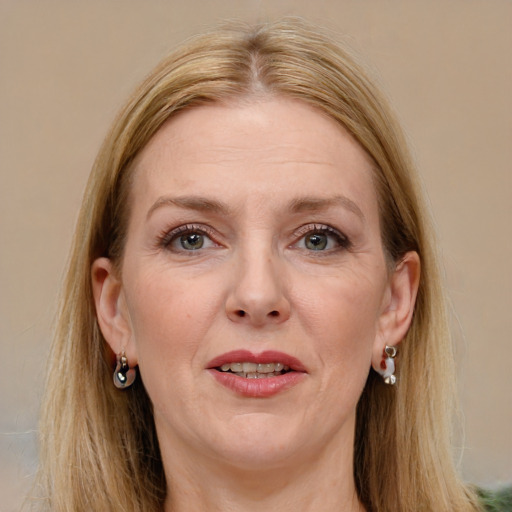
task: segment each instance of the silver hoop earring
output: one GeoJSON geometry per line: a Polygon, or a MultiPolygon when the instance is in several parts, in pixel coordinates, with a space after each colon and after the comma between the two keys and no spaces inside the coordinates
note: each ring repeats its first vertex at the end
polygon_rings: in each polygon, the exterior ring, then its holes
{"type": "Polygon", "coordinates": [[[397,380],[396,376],[394,375],[395,371],[395,364],[394,359],[397,355],[397,351],[396,347],[386,345],[383,352],[383,356],[382,360],[380,364],[380,369],[377,370],[379,374],[383,377],[384,382],[389,385],[395,385],[397,380]]]}
{"type": "Polygon", "coordinates": [[[117,362],[115,370],[113,376],[113,381],[116,388],[121,389],[125,389],[132,385],[135,380],[136,376],[136,370],[133,368],[131,369],[128,364],[127,358],[124,351],[116,356],[117,362]]]}

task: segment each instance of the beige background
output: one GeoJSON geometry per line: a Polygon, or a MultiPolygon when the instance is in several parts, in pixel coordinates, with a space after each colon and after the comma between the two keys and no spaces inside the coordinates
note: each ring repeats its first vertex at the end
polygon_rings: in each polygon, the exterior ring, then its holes
{"type": "MultiPolygon", "coordinates": [[[[510,269],[512,250],[512,99],[512,2],[503,0],[403,1],[286,0],[278,1],[218,0],[156,1],[0,1],[0,512],[14,511],[35,470],[37,413],[56,297],[85,180],[108,124],[131,89],[176,42],[224,18],[265,19],[285,14],[301,15],[337,31],[374,65],[408,132],[433,209],[443,250],[448,289],[457,314],[454,321],[466,437],[456,448],[464,448],[461,466],[466,480],[491,485],[512,480],[512,314],[512,278],[510,269]]],[[[435,365],[435,353],[427,363],[435,365]]]]}

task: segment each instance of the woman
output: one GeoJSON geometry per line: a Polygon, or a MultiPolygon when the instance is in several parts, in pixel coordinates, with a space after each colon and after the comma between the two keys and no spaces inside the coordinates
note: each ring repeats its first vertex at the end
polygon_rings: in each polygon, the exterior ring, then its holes
{"type": "Polygon", "coordinates": [[[429,224],[404,140],[386,102],[348,52],[297,20],[286,20],[258,28],[232,27],[195,38],[182,46],[152,72],[119,115],[99,154],[84,197],[60,311],[42,425],[42,484],[48,510],[136,510],[153,511],[228,510],[467,511],[480,509],[474,494],[460,483],[451,459],[449,419],[453,406],[452,355],[429,224]]]}

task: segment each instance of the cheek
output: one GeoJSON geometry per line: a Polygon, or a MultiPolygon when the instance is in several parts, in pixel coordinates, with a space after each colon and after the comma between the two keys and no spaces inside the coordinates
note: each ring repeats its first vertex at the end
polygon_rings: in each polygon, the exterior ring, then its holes
{"type": "Polygon", "coordinates": [[[344,275],[333,276],[322,283],[311,283],[308,294],[304,294],[301,304],[303,316],[309,318],[306,323],[310,338],[316,341],[318,354],[326,368],[332,370],[332,374],[344,375],[360,373],[364,378],[370,366],[373,345],[376,338],[383,292],[382,279],[369,278],[367,273],[363,275],[347,271],[344,275]]]}
{"type": "Polygon", "coordinates": [[[152,371],[153,367],[165,366],[169,371],[183,371],[184,366],[179,364],[186,360],[191,361],[201,346],[201,340],[205,338],[208,330],[215,322],[215,317],[220,306],[219,287],[206,278],[187,279],[168,270],[140,272],[128,285],[129,308],[134,340],[139,360],[140,371],[152,371]]]}

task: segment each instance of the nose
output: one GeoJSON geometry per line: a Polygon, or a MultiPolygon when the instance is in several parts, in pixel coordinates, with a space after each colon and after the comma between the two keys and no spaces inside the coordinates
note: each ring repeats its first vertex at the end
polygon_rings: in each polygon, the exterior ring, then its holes
{"type": "Polygon", "coordinates": [[[226,311],[228,318],[234,322],[260,327],[279,324],[285,322],[290,316],[290,304],[285,290],[284,273],[277,256],[253,250],[249,255],[240,257],[236,264],[232,277],[233,285],[226,301],[226,311]]]}

